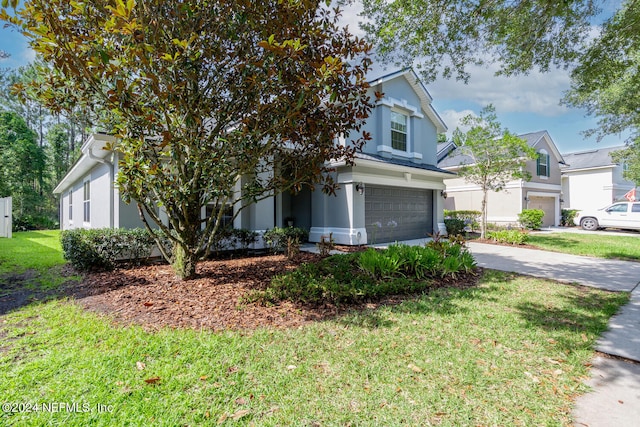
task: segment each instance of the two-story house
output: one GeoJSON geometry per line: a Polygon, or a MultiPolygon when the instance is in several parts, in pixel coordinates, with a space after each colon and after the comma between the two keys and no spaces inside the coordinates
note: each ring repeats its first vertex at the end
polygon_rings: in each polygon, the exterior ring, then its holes
{"type": "MultiPolygon", "coordinates": [[[[488,222],[500,225],[514,225],[518,223],[518,214],[524,209],[540,209],[544,211],[543,226],[560,225],[560,214],[562,199],[561,174],[560,165],[565,162],[547,130],[519,135],[529,145],[537,151],[537,159],[526,163],[526,171],[532,176],[530,180],[519,179],[508,182],[502,191],[489,193],[487,205],[488,222]]],[[[445,209],[452,210],[481,210],[482,192],[479,186],[468,182],[463,178],[455,177],[445,180],[447,196],[445,203],[445,209]]],[[[455,173],[462,165],[471,163],[471,159],[458,149],[448,144],[442,144],[440,148],[438,167],[455,173]]]]}
{"type": "Polygon", "coordinates": [[[563,154],[567,165],[562,167],[562,188],[565,208],[581,210],[593,210],[601,208],[623,198],[624,194],[635,187],[634,183],[623,178],[624,164],[614,163],[611,157],[611,153],[625,148],[625,146],[617,146],[563,154]]]}
{"type": "MultiPolygon", "coordinates": [[[[234,227],[262,231],[293,221],[294,225],[310,229],[310,241],[317,242],[324,236],[332,235],[336,243],[349,245],[422,238],[435,231],[444,231],[443,216],[445,186],[443,179],[454,175],[437,167],[437,134],[446,131],[446,126],[431,104],[432,98],[413,70],[407,69],[393,72],[370,72],[370,97],[375,100],[375,91],[384,94],[377,102],[364,128],[373,137],[356,156],[354,167],[339,161],[334,161],[335,177],[340,186],[336,196],[325,195],[320,191],[303,190],[297,194],[284,193],[258,202],[244,208],[234,220],[234,227]]],[[[97,134],[90,137],[82,147],[82,156],[53,192],[60,195],[61,228],[137,227],[142,225],[135,206],[123,202],[114,183],[118,170],[118,154],[103,149],[105,143],[115,140],[109,135],[97,134]]],[[[209,213],[203,207],[203,217],[209,213]]]]}

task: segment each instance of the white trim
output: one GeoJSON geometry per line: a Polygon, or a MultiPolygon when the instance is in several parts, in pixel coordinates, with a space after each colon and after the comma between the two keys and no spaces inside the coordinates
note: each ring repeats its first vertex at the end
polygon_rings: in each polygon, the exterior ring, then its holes
{"type": "MultiPolygon", "coordinates": [[[[395,149],[390,146],[386,145],[377,145],[377,152],[389,153],[397,157],[405,157],[403,158],[422,160],[423,157],[421,153],[404,151],[399,150],[395,149]]],[[[407,148],[409,145],[409,140],[407,139],[407,148]]],[[[410,137],[407,133],[407,138],[410,137]]]]}
{"type": "Polygon", "coordinates": [[[525,181],[523,187],[523,188],[532,189],[540,189],[556,191],[561,191],[562,189],[562,185],[560,184],[552,184],[533,182],[529,181],[525,181]]]}
{"type": "Polygon", "coordinates": [[[564,174],[569,174],[572,172],[577,172],[590,171],[602,169],[613,169],[620,165],[614,164],[610,164],[612,165],[603,166],[599,166],[580,168],[573,169],[561,168],[561,173],[564,174]]]}
{"type": "Polygon", "coordinates": [[[424,115],[420,113],[420,108],[408,103],[408,101],[404,99],[400,100],[392,97],[384,97],[376,102],[376,106],[386,106],[392,109],[401,109],[406,111],[397,111],[403,114],[407,115],[407,117],[416,117],[421,119],[424,118],[424,115]]]}
{"type": "Polygon", "coordinates": [[[350,172],[339,173],[337,181],[340,185],[353,184],[360,182],[367,184],[418,189],[437,190],[445,190],[446,188],[444,184],[440,181],[433,181],[421,180],[419,176],[412,175],[410,182],[406,180],[406,176],[398,177],[389,177],[377,175],[373,173],[366,173],[356,171],[350,172]]]}
{"type": "MultiPolygon", "coordinates": [[[[457,177],[448,173],[427,170],[416,167],[405,166],[371,160],[356,158],[355,160],[356,164],[354,168],[363,167],[402,172],[410,172],[414,177],[421,176],[447,179],[448,178],[453,178],[457,177]]],[[[332,164],[330,165],[336,167],[340,166],[344,166],[344,163],[340,164],[332,164]]]]}
{"type": "Polygon", "coordinates": [[[311,227],[309,235],[309,242],[313,242],[317,243],[321,241],[323,236],[328,236],[331,234],[336,244],[349,245],[356,245],[367,244],[367,233],[365,228],[349,228],[327,227],[311,227]]]}

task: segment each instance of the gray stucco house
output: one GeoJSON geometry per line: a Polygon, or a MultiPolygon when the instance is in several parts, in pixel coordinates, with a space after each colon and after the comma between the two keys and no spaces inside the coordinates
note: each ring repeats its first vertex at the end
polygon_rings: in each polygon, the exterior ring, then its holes
{"type": "MultiPolygon", "coordinates": [[[[375,99],[374,92],[385,94],[377,102],[364,128],[372,137],[357,155],[354,166],[347,166],[344,162],[334,161],[336,180],[340,186],[336,196],[328,196],[319,191],[304,189],[296,195],[285,193],[263,200],[244,208],[234,220],[234,227],[262,231],[285,224],[285,220],[293,218],[295,226],[310,230],[310,241],[317,242],[331,233],[337,244],[355,245],[376,242],[423,238],[435,231],[443,231],[444,179],[454,174],[437,167],[437,134],[446,131],[446,126],[431,104],[432,98],[413,70],[406,69],[393,72],[370,72],[370,96],[375,99]]],[[[118,170],[117,154],[103,149],[105,143],[113,141],[113,137],[101,133],[92,136],[82,145],[82,156],[53,191],[60,195],[61,229],[142,226],[135,205],[128,205],[123,202],[114,183],[118,170]]],[[[203,217],[208,213],[203,208],[203,217]]]]}
{"type": "MultiPolygon", "coordinates": [[[[509,181],[502,192],[489,192],[487,209],[488,217],[488,222],[503,225],[518,224],[518,214],[524,209],[540,209],[544,211],[543,226],[559,226],[561,217],[560,213],[562,200],[561,173],[560,167],[565,161],[548,132],[542,131],[517,135],[526,141],[528,145],[534,148],[537,153],[537,159],[527,162],[526,169],[532,178],[528,181],[521,179],[509,181]]],[[[445,208],[451,210],[481,210],[482,192],[479,186],[468,182],[458,177],[452,177],[445,180],[448,198],[445,203],[445,208]]],[[[465,155],[451,143],[444,143],[439,148],[439,159],[438,166],[446,170],[455,172],[464,164],[471,164],[471,158],[465,155]]]]}

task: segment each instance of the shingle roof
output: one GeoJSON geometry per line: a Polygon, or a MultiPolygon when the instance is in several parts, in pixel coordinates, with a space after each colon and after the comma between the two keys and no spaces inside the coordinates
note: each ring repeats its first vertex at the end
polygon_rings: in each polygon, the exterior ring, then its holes
{"type": "MultiPolygon", "coordinates": [[[[444,168],[451,167],[455,167],[466,164],[471,164],[474,162],[472,157],[462,153],[460,149],[451,150],[450,154],[438,162],[438,167],[444,168]]],[[[534,147],[548,132],[545,130],[518,135],[518,137],[524,139],[528,145],[534,147]]],[[[563,156],[561,156],[557,153],[562,164],[563,156]]],[[[552,142],[552,149],[556,150],[556,149],[552,142]]]]}
{"type": "Polygon", "coordinates": [[[564,154],[563,156],[568,167],[562,169],[564,171],[592,168],[615,165],[610,156],[613,151],[617,151],[625,148],[625,146],[617,146],[613,147],[609,147],[564,154]]]}
{"type": "Polygon", "coordinates": [[[441,169],[435,165],[425,164],[418,164],[407,160],[395,159],[391,159],[385,158],[381,156],[371,154],[359,153],[355,153],[356,161],[357,166],[357,159],[361,159],[383,163],[407,167],[436,172],[448,174],[455,175],[455,173],[441,169]]]}

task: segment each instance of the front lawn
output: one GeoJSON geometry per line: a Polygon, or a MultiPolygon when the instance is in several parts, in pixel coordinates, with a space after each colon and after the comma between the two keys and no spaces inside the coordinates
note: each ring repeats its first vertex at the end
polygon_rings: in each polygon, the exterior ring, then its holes
{"type": "Polygon", "coordinates": [[[16,232],[11,239],[4,238],[0,239],[0,314],[34,301],[47,299],[55,296],[64,285],[81,280],[81,276],[75,275],[64,267],[66,262],[63,257],[60,241],[60,231],[56,230],[16,232]]]}
{"type": "Polygon", "coordinates": [[[527,244],[546,250],[566,253],[612,259],[617,259],[635,261],[640,261],[640,237],[620,235],[586,234],[570,233],[553,233],[551,234],[530,234],[527,244]]]}
{"type": "Polygon", "coordinates": [[[56,301],[21,309],[0,319],[0,384],[4,402],[29,405],[47,403],[48,412],[0,413],[0,425],[30,426],[35,425],[269,425],[570,425],[571,404],[576,395],[585,391],[582,381],[587,374],[595,340],[619,307],[629,296],[487,270],[478,287],[463,289],[440,289],[398,305],[367,310],[293,329],[262,329],[216,333],[200,330],[166,328],[152,334],[136,326],[114,326],[110,320],[84,311],[74,302],[56,301]],[[51,414],[52,401],[71,406],[51,414]]]}
{"type": "Polygon", "coordinates": [[[65,264],[60,243],[60,230],[47,230],[45,231],[37,231],[17,232],[13,233],[13,238],[0,238],[0,274],[13,273],[22,273],[29,269],[36,270],[41,273],[48,271],[51,268],[65,264]]]}

